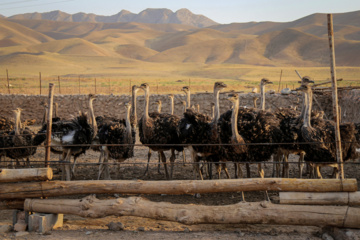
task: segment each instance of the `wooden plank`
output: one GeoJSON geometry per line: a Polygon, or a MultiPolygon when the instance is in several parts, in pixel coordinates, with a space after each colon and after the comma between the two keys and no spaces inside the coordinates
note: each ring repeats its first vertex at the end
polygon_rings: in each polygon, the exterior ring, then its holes
{"type": "Polygon", "coordinates": [[[268,191],[325,192],[357,191],[357,183],[356,179],[297,179],[275,178],[252,178],[250,179],[241,179],[209,180],[205,181],[195,180],[153,181],[129,180],[112,180],[70,181],[59,181],[28,183],[9,183],[0,185],[0,199],[32,198],[37,197],[50,197],[71,195],[84,194],[112,194],[116,193],[121,194],[167,194],[178,195],[183,194],[206,193],[232,192],[245,191],[268,191]]]}
{"type": "Polygon", "coordinates": [[[0,169],[0,183],[8,183],[34,181],[42,181],[51,180],[53,177],[53,172],[51,168],[30,168],[26,169],[0,169]]]}
{"type": "Polygon", "coordinates": [[[23,199],[19,200],[15,199],[17,200],[8,200],[0,201],[0,210],[17,209],[21,210],[24,209],[24,204],[25,200],[23,199]]]}
{"type": "Polygon", "coordinates": [[[267,224],[294,225],[323,226],[330,226],[356,228],[360,228],[360,209],[346,206],[313,206],[273,204],[269,202],[241,202],[236,204],[223,206],[210,206],[187,204],[174,204],[163,202],[154,202],[138,197],[122,198],[107,200],[99,200],[93,195],[78,200],[70,199],[26,199],[24,206],[25,211],[47,213],[68,214],[91,218],[100,218],[108,216],[133,216],[178,222],[185,224],[267,224]]]}
{"type": "Polygon", "coordinates": [[[308,205],[341,205],[360,206],[360,192],[333,192],[323,193],[301,192],[280,192],[279,195],[281,204],[285,204],[308,205]]]}

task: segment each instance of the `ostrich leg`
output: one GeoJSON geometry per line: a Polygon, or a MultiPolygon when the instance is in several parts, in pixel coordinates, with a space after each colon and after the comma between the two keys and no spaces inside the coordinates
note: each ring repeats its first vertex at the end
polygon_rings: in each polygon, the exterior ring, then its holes
{"type": "Polygon", "coordinates": [[[163,151],[159,151],[158,153],[160,154],[162,162],[164,166],[166,177],[166,179],[170,180],[169,179],[169,175],[167,167],[166,157],[163,151]]]}
{"type": "Polygon", "coordinates": [[[298,166],[299,168],[299,178],[302,178],[304,165],[304,157],[305,153],[303,152],[301,152],[299,158],[298,166]]]}
{"type": "Polygon", "coordinates": [[[75,169],[76,165],[77,158],[78,157],[74,156],[74,161],[73,165],[71,169],[71,173],[72,179],[75,179],[75,171],[76,167],[75,169]]]}
{"type": "MultiPolygon", "coordinates": [[[[148,154],[148,159],[147,166],[145,171],[144,176],[147,176],[148,175],[149,165],[150,160],[151,156],[151,150],[149,147],[148,154]]],[[[159,157],[160,159],[160,156],[159,157]]]]}
{"type": "Polygon", "coordinates": [[[160,170],[160,166],[161,158],[159,154],[158,155],[158,174],[162,174],[160,170]]]}
{"type": "Polygon", "coordinates": [[[183,166],[187,165],[186,164],[185,150],[185,149],[182,150],[183,160],[183,166]]]}
{"type": "Polygon", "coordinates": [[[173,177],[174,162],[176,158],[175,155],[175,150],[173,149],[171,149],[170,164],[170,179],[174,178],[173,177]]]}
{"type": "Polygon", "coordinates": [[[284,177],[289,178],[289,167],[288,158],[289,154],[285,153],[283,156],[283,170],[282,177],[284,178],[286,178],[284,177]]]}

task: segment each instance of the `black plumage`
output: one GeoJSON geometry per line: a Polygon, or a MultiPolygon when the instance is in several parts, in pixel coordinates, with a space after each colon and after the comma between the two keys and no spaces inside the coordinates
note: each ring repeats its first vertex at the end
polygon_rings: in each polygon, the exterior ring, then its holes
{"type": "MultiPolygon", "coordinates": [[[[318,168],[324,164],[337,163],[335,136],[335,124],[333,121],[325,120],[321,118],[310,118],[312,103],[310,100],[312,97],[312,90],[310,86],[302,85],[298,90],[305,92],[308,98],[303,122],[301,129],[301,141],[309,144],[304,144],[304,149],[306,153],[305,157],[305,161],[312,163],[317,168],[318,177],[322,177],[318,168]]],[[[357,157],[356,149],[358,145],[356,141],[356,135],[357,133],[355,124],[351,123],[340,124],[340,133],[343,162],[357,157]]],[[[335,169],[336,165],[334,165],[335,169]]]]}
{"type": "Polygon", "coordinates": [[[149,104],[150,90],[148,84],[144,83],[139,87],[145,91],[145,109],[144,114],[139,121],[138,125],[139,127],[139,134],[141,143],[145,145],[150,144],[161,144],[159,145],[148,145],[149,148],[154,151],[158,151],[161,159],[164,165],[166,177],[167,179],[172,178],[174,161],[175,161],[175,150],[182,151],[184,148],[175,144],[180,144],[179,137],[177,133],[177,127],[181,118],[177,116],[165,113],[153,113],[149,114],[149,104]],[[164,151],[171,150],[170,165],[171,163],[171,172],[169,176],[166,164],[166,159],[164,151]],[[167,145],[160,145],[165,144],[167,145]]]}
{"type": "MultiPolygon", "coordinates": [[[[127,109],[126,114],[126,118],[121,120],[115,118],[114,121],[108,120],[104,121],[99,128],[98,134],[99,142],[102,146],[104,157],[104,162],[108,162],[109,158],[116,160],[120,162],[125,161],[125,160],[134,156],[134,150],[135,138],[136,132],[131,126],[130,116],[131,104],[125,104],[127,109]]],[[[109,170],[106,164],[104,168],[102,162],[99,168],[99,173],[98,178],[100,178],[102,172],[105,168],[106,174],[106,178],[110,178],[109,170]]]]}

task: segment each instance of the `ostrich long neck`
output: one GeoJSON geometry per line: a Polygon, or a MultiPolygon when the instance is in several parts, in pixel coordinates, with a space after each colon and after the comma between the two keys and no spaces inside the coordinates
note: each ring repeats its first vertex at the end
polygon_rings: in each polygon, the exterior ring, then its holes
{"type": "Polygon", "coordinates": [[[20,131],[19,124],[20,116],[18,111],[16,111],[15,114],[15,122],[14,129],[15,135],[20,135],[20,131]]]}
{"type": "Polygon", "coordinates": [[[21,118],[21,110],[19,110],[17,114],[17,123],[19,130],[22,129],[21,118]]]}
{"type": "Polygon", "coordinates": [[[160,113],[161,113],[162,105],[160,102],[157,107],[157,112],[160,113]]]}
{"type": "Polygon", "coordinates": [[[260,87],[261,95],[260,104],[260,108],[261,110],[265,110],[265,84],[262,84],[261,82],[260,87]]]}
{"type": "Polygon", "coordinates": [[[145,92],[145,104],[144,115],[144,119],[146,122],[149,118],[149,99],[150,95],[149,97],[150,94],[148,89],[146,87],[145,92]]]}
{"type": "Polygon", "coordinates": [[[131,116],[133,116],[134,120],[134,124],[136,127],[137,121],[136,106],[136,91],[137,91],[134,87],[132,90],[132,99],[131,116]]]}
{"type": "Polygon", "coordinates": [[[234,139],[238,139],[240,136],[238,132],[237,120],[238,116],[239,102],[239,100],[236,100],[233,105],[232,115],[231,119],[232,133],[232,138],[234,139]]]}
{"type": "Polygon", "coordinates": [[[306,92],[304,92],[303,95],[303,102],[300,116],[298,117],[301,119],[305,118],[304,117],[305,112],[306,110],[306,106],[308,105],[307,101],[308,103],[308,97],[306,92]]]}
{"type": "Polygon", "coordinates": [[[191,100],[190,88],[187,93],[187,106],[185,107],[189,108],[192,106],[190,104],[192,103],[190,102],[191,100]]]}
{"type": "Polygon", "coordinates": [[[125,117],[126,129],[126,134],[129,140],[130,139],[131,139],[132,136],[131,127],[130,114],[131,108],[128,108],[127,110],[126,119],[125,117]]]}
{"type": "Polygon", "coordinates": [[[174,113],[174,98],[173,97],[169,98],[171,99],[171,115],[175,114],[174,113]]]}
{"type": "Polygon", "coordinates": [[[89,101],[89,105],[91,117],[92,123],[91,122],[94,132],[94,136],[92,137],[95,137],[97,133],[98,129],[97,128],[97,123],[96,121],[94,112],[93,107],[93,100],[95,99],[90,99],[89,101]]]}
{"type": "Polygon", "coordinates": [[[257,102],[256,104],[257,98],[253,98],[253,102],[254,108],[257,108],[257,102]]]}
{"type": "Polygon", "coordinates": [[[219,96],[220,90],[218,89],[214,89],[215,105],[214,117],[212,121],[213,123],[217,123],[220,116],[220,111],[219,100],[219,96]]]}
{"type": "Polygon", "coordinates": [[[215,105],[212,105],[211,108],[211,114],[212,120],[214,118],[215,114],[215,105]]]}
{"type": "Polygon", "coordinates": [[[311,127],[310,118],[311,117],[312,105],[310,98],[312,97],[312,92],[311,90],[307,92],[306,95],[307,100],[306,101],[306,105],[304,113],[304,123],[303,123],[305,127],[311,127]]]}

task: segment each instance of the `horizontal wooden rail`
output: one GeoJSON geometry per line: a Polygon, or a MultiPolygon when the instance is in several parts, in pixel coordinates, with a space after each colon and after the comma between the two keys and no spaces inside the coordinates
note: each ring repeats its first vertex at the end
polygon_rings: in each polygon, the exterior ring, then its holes
{"type": "Polygon", "coordinates": [[[268,190],[275,191],[310,192],[342,192],[340,191],[352,192],[357,191],[357,183],[356,179],[307,179],[253,178],[250,179],[205,180],[207,181],[193,180],[155,181],[127,180],[99,180],[81,181],[56,181],[0,184],[0,199],[7,199],[45,197],[51,197],[82,194],[112,194],[116,193],[121,194],[167,194],[178,195],[183,194],[206,193],[232,192],[245,191],[259,191],[268,190]]]}
{"type": "Polygon", "coordinates": [[[212,206],[181,204],[174,204],[163,202],[154,202],[138,197],[122,198],[107,200],[98,200],[93,196],[89,196],[80,200],[68,199],[25,199],[24,209],[31,212],[56,213],[69,214],[92,218],[99,218],[113,215],[118,216],[134,216],[179,222],[185,224],[207,224],[211,223],[224,224],[270,224],[293,225],[325,226],[329,226],[353,228],[360,228],[360,209],[346,206],[309,206],[273,204],[269,202],[241,202],[237,204],[222,206],[212,206]]]}
{"type": "Polygon", "coordinates": [[[325,193],[303,192],[280,192],[280,196],[279,196],[281,204],[285,204],[308,205],[341,205],[360,206],[360,192],[329,192],[325,193]]]}
{"type": "Polygon", "coordinates": [[[16,182],[35,181],[42,181],[51,180],[53,177],[53,172],[51,168],[29,168],[25,169],[0,169],[0,183],[16,182]]]}

